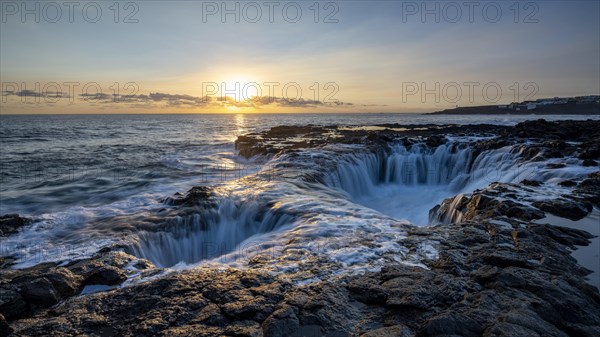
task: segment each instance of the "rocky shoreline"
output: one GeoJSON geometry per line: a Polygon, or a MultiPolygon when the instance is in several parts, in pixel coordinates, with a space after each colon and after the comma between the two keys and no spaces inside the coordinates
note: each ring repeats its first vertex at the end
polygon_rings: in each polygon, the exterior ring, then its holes
{"type": "MultiPolygon", "coordinates": [[[[590,271],[578,264],[570,252],[577,247],[587,245],[594,237],[585,231],[548,224],[543,220],[546,213],[573,220],[581,219],[600,206],[600,170],[580,179],[561,182],[565,190],[560,199],[549,201],[535,196],[544,194],[544,182],[523,179],[519,184],[492,183],[487,188],[445,200],[429,213],[438,225],[427,227],[409,227],[402,243],[409,251],[417,249],[423,240],[436,242],[439,252],[437,257],[423,261],[424,267],[391,262],[379,270],[353,274],[333,275],[308,282],[299,282],[285,273],[276,274],[260,268],[200,268],[181,271],[166,271],[115,246],[105,248],[90,258],[62,263],[44,263],[25,269],[10,269],[10,256],[0,261],[0,336],[77,335],[108,336],[365,336],[600,336],[600,293],[585,280],[590,271]]],[[[235,144],[242,156],[271,156],[300,152],[304,149],[341,144],[361,144],[374,151],[380,151],[390,141],[409,145],[418,141],[434,147],[446,142],[448,137],[479,136],[473,145],[478,152],[521,143],[520,156],[525,160],[576,158],[581,166],[597,167],[600,159],[600,122],[547,122],[542,120],[522,123],[514,127],[487,125],[378,125],[370,127],[278,127],[262,133],[240,136],[235,144]]],[[[193,207],[209,208],[214,206],[210,187],[197,187],[182,195],[164,200],[169,212],[184,212],[193,207]]],[[[32,220],[12,215],[0,218],[1,235],[12,235],[32,220]]],[[[315,260],[304,263],[304,269],[328,268],[315,260]]]]}

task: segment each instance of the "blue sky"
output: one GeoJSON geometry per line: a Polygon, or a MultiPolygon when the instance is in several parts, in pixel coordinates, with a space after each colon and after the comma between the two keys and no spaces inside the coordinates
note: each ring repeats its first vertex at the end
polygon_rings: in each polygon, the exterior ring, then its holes
{"type": "Polygon", "coordinates": [[[65,82],[79,82],[71,97],[49,102],[45,96],[38,102],[30,97],[4,94],[1,113],[194,112],[240,112],[387,111],[410,112],[431,111],[454,106],[501,103],[528,98],[598,94],[600,90],[600,9],[599,1],[521,1],[473,2],[473,22],[469,22],[469,8],[462,2],[358,1],[318,1],[319,13],[315,24],[315,1],[275,2],[273,22],[269,22],[266,2],[225,2],[230,10],[239,4],[240,23],[230,14],[223,23],[220,14],[208,15],[207,10],[222,6],[223,1],[147,1],[119,2],[118,24],[114,22],[114,1],[79,2],[73,13],[74,22],[69,22],[68,9],[58,2],[63,16],[54,24],[55,8],[42,1],[26,1],[26,9],[40,8],[40,22],[31,14],[22,19],[23,1],[3,1],[0,35],[0,66],[3,91],[35,90],[55,81],[65,93],[65,82]],[[104,94],[113,94],[112,85],[117,82],[121,93],[134,95],[116,103],[99,96],[92,100],[81,101],[82,87],[90,82],[99,84],[104,94]],[[276,96],[274,100],[245,102],[253,94],[260,94],[254,85],[243,95],[241,88],[250,83],[256,83],[262,96],[276,96]],[[225,96],[222,86],[217,92],[206,90],[206,83],[225,84],[225,88],[234,89],[237,81],[241,87],[225,96]],[[247,8],[248,19],[252,19],[254,4],[261,8],[262,17],[254,23],[245,20],[243,8],[247,8]],[[293,19],[297,6],[303,10],[296,22],[286,22],[282,7],[288,8],[289,19],[293,19]],[[423,6],[440,14],[439,23],[432,14],[421,17],[423,6]],[[101,7],[102,15],[95,24],[84,20],[95,17],[95,7],[101,7]],[[124,23],[125,16],[136,9],[136,23],[124,23]],[[502,96],[483,93],[483,86],[494,91],[501,88],[502,96]],[[334,12],[337,23],[324,23],[325,16],[334,12]],[[129,82],[136,83],[137,91],[122,88],[129,82]],[[476,83],[472,97],[466,83],[476,83]],[[492,23],[498,7],[503,13],[492,23]],[[89,17],[83,18],[83,6],[88,8],[89,17]],[[271,81],[279,84],[269,93],[271,81]],[[407,92],[415,83],[420,90],[407,92]],[[285,92],[282,88],[291,83],[291,91],[285,92]],[[463,16],[455,20],[457,7],[463,16]],[[532,23],[523,22],[529,14],[532,23]],[[208,92],[212,99],[202,100],[208,92]],[[430,90],[424,97],[422,88],[430,90]],[[515,23],[516,8],[520,15],[515,23]]]}

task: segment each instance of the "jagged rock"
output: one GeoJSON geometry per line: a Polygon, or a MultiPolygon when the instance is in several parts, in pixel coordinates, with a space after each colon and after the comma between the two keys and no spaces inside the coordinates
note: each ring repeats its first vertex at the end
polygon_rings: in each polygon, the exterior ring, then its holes
{"type": "MultiPolygon", "coordinates": [[[[0,313],[8,320],[16,336],[53,334],[58,335],[221,336],[296,336],[310,330],[325,336],[427,336],[597,336],[600,329],[600,294],[583,279],[589,272],[577,264],[571,254],[571,247],[588,244],[591,235],[582,231],[530,222],[544,216],[544,212],[529,205],[529,197],[538,191],[533,184],[498,184],[455,200],[455,206],[464,217],[460,222],[422,228],[403,227],[405,237],[396,242],[403,248],[380,269],[322,277],[320,271],[336,264],[330,261],[304,259],[298,262],[300,281],[293,275],[273,274],[253,265],[243,269],[201,268],[168,273],[109,291],[73,297],[84,285],[93,283],[114,284],[123,281],[125,267],[152,268],[149,262],[136,262],[135,257],[116,251],[103,251],[92,258],[61,265],[46,264],[24,271],[4,269],[0,271],[0,313]],[[438,250],[436,258],[414,261],[411,254],[424,242],[438,250]]],[[[523,157],[539,158],[549,149],[562,156],[578,155],[577,148],[568,144],[567,140],[592,143],[599,127],[569,121],[564,128],[561,123],[539,121],[522,123],[516,127],[462,126],[408,128],[406,132],[389,130],[382,133],[314,127],[284,127],[237,140],[241,154],[266,154],[307,146],[359,141],[375,147],[410,134],[423,139],[452,130],[494,131],[498,137],[480,145],[480,149],[512,145],[522,136],[537,142],[536,150],[518,152],[523,157]],[[304,141],[287,143],[284,138],[289,135],[301,135],[304,141]],[[336,131],[345,137],[328,139],[322,134],[336,131]],[[283,149],[272,146],[283,143],[283,149]]],[[[582,181],[563,201],[584,205],[598,196],[600,177],[598,172],[582,181]]],[[[194,208],[213,198],[209,189],[197,188],[178,198],[174,205],[194,208]]],[[[435,213],[450,212],[446,200],[435,213]]],[[[6,326],[1,315],[0,327],[6,326]]],[[[441,138],[431,140],[437,145],[441,138]]]]}
{"type": "Polygon", "coordinates": [[[27,302],[37,306],[44,307],[48,307],[55,304],[59,301],[60,297],[58,293],[54,288],[51,282],[45,277],[40,277],[42,278],[37,278],[23,284],[21,292],[23,297],[27,302]]]}
{"type": "Polygon", "coordinates": [[[13,285],[6,285],[0,285],[0,314],[4,315],[5,319],[13,319],[24,316],[28,311],[28,306],[25,300],[19,292],[19,288],[13,285]]]}
{"type": "Polygon", "coordinates": [[[560,181],[559,185],[565,187],[572,187],[577,186],[577,182],[571,180],[560,181]]]}
{"type": "Polygon", "coordinates": [[[502,184],[493,184],[490,188],[480,191],[475,191],[471,196],[465,195],[457,202],[452,198],[444,200],[440,207],[433,208],[430,212],[430,219],[436,219],[440,222],[449,222],[447,219],[457,218],[457,214],[459,219],[463,221],[478,219],[494,218],[504,216],[513,219],[518,219],[528,221],[544,218],[545,214],[541,211],[535,208],[508,199],[502,200],[497,200],[496,195],[503,194],[507,195],[508,189],[506,185],[502,184]],[[450,207],[454,204],[454,208],[450,207]]]}
{"type": "Polygon", "coordinates": [[[575,193],[581,195],[585,199],[599,207],[600,207],[600,171],[597,171],[588,175],[588,177],[578,184],[577,188],[575,189],[575,193]]]}
{"type": "Polygon", "coordinates": [[[181,205],[188,206],[196,206],[213,207],[216,205],[214,200],[214,196],[213,192],[211,188],[207,186],[196,186],[188,190],[184,197],[178,192],[173,198],[167,198],[164,202],[168,204],[177,206],[181,205]]]}
{"type": "Polygon", "coordinates": [[[584,147],[584,149],[579,156],[579,159],[588,160],[596,160],[600,159],[600,145],[596,144],[589,147],[584,147]]]}
{"type": "Polygon", "coordinates": [[[109,266],[102,266],[87,273],[83,284],[90,285],[114,285],[119,284],[126,280],[127,278],[124,272],[119,269],[115,267],[109,266]]]}
{"type": "Polygon", "coordinates": [[[123,268],[135,258],[131,255],[116,251],[108,251],[110,252],[92,258],[73,262],[65,266],[67,269],[83,278],[82,284],[87,285],[114,285],[122,283],[126,278],[123,268]]]}
{"type": "Polygon", "coordinates": [[[298,331],[300,327],[299,319],[297,318],[296,309],[293,307],[288,305],[284,305],[277,310],[270,316],[266,319],[262,326],[265,337],[285,337],[290,336],[298,331]]]}
{"type": "Polygon", "coordinates": [[[31,224],[32,220],[28,218],[21,217],[17,214],[7,214],[0,217],[0,236],[7,236],[15,233],[22,227],[31,224]]]}
{"type": "Polygon", "coordinates": [[[530,180],[524,179],[526,180],[522,180],[521,183],[522,184],[526,186],[531,186],[536,187],[541,186],[542,182],[535,180],[530,180]]]}
{"type": "Polygon", "coordinates": [[[429,147],[437,147],[446,143],[447,141],[445,137],[441,135],[435,135],[437,136],[433,136],[427,137],[427,138],[425,142],[429,147]]]}
{"type": "Polygon", "coordinates": [[[10,327],[4,316],[1,313],[0,315],[0,337],[5,337],[10,336],[13,330],[10,327]]]}
{"type": "Polygon", "coordinates": [[[190,323],[198,322],[209,325],[217,326],[221,326],[225,324],[227,320],[222,314],[221,310],[216,304],[210,303],[203,308],[198,312],[196,316],[190,323]]]}
{"type": "Polygon", "coordinates": [[[538,234],[542,236],[551,238],[559,243],[570,247],[574,247],[575,245],[582,246],[588,245],[590,241],[589,240],[594,237],[589,233],[584,231],[566,227],[556,226],[544,224],[529,224],[527,229],[531,232],[538,234]]]}
{"type": "Polygon", "coordinates": [[[60,267],[53,270],[46,274],[46,278],[50,281],[55,289],[61,297],[65,298],[73,296],[77,294],[81,291],[83,278],[80,276],[76,275],[69,270],[65,268],[60,267]]]}
{"type": "Polygon", "coordinates": [[[364,303],[369,304],[382,304],[386,302],[388,295],[385,288],[380,285],[378,281],[367,277],[359,278],[352,281],[347,287],[351,294],[351,296],[364,303]]]}
{"type": "Polygon", "coordinates": [[[414,332],[409,328],[403,325],[395,325],[393,326],[380,328],[375,330],[370,331],[361,335],[360,337],[410,337],[414,336],[414,332]]]}
{"type": "Polygon", "coordinates": [[[451,336],[453,335],[466,337],[471,336],[481,336],[486,326],[481,322],[473,318],[472,316],[459,313],[449,312],[448,313],[444,313],[428,320],[423,330],[424,333],[430,336],[438,336],[442,335],[451,336]]]}
{"type": "Polygon", "coordinates": [[[533,203],[534,206],[543,211],[565,218],[576,221],[581,219],[585,217],[592,210],[586,206],[575,202],[566,200],[545,200],[543,201],[537,201],[533,203]]]}
{"type": "Polygon", "coordinates": [[[62,268],[55,263],[44,263],[28,268],[17,270],[0,270],[0,313],[7,319],[11,320],[32,315],[40,310],[47,308],[80,293],[84,285],[93,284],[113,285],[122,283],[126,278],[123,268],[135,258],[129,255],[119,252],[108,252],[93,258],[75,261],[62,268]]]}

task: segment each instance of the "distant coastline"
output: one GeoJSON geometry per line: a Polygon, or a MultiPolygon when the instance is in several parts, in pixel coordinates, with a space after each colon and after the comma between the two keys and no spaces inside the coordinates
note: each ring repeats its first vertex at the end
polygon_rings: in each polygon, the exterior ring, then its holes
{"type": "Polygon", "coordinates": [[[479,114],[484,115],[557,115],[600,115],[600,96],[583,96],[579,97],[561,98],[558,97],[546,99],[539,99],[535,101],[527,101],[502,105],[490,105],[480,106],[458,107],[434,112],[428,114],[455,115],[475,115],[479,114]]]}

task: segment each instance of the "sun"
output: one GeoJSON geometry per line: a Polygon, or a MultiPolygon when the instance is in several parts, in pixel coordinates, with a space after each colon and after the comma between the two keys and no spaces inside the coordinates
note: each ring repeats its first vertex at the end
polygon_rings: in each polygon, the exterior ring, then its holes
{"type": "Polygon", "coordinates": [[[233,98],[237,100],[244,100],[258,95],[262,95],[262,85],[255,77],[244,74],[231,74],[223,77],[223,79],[219,82],[221,95],[233,98]]]}

